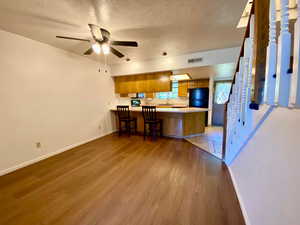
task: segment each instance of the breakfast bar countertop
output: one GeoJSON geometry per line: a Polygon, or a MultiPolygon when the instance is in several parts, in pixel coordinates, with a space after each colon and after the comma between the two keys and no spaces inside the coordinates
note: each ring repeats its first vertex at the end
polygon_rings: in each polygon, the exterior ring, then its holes
{"type": "MultiPolygon", "coordinates": [[[[155,110],[158,112],[175,113],[189,113],[202,112],[206,112],[210,110],[207,108],[198,108],[194,107],[176,108],[159,108],[159,107],[155,110]]],[[[130,107],[130,111],[137,112],[142,112],[142,107],[130,107]]],[[[115,108],[112,108],[111,111],[117,111],[117,110],[116,106],[115,108]]]]}

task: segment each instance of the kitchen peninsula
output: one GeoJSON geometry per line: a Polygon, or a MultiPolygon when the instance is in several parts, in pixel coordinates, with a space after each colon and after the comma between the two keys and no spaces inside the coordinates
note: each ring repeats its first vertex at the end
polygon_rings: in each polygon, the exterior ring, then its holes
{"type": "MultiPolygon", "coordinates": [[[[204,132],[205,128],[205,115],[208,109],[204,108],[199,108],[187,107],[185,108],[157,108],[157,114],[158,118],[163,120],[163,135],[168,137],[181,138],[199,134],[204,132]]],[[[143,133],[143,122],[142,107],[131,107],[130,110],[132,116],[137,118],[138,127],[137,129],[139,133],[143,133]]],[[[118,110],[115,108],[110,110],[115,112],[118,110]]]]}

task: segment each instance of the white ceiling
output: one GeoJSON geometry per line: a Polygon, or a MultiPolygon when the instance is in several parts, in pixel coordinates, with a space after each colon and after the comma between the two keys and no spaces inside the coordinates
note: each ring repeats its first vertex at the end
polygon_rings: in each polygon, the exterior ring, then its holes
{"type": "MultiPolygon", "coordinates": [[[[179,55],[193,52],[232,47],[241,45],[244,29],[236,29],[247,0],[124,0],[9,0],[0,2],[0,28],[10,32],[16,33],[78,54],[82,53],[89,48],[89,43],[57,39],[55,35],[61,35],[85,38],[90,38],[88,23],[98,24],[111,32],[113,40],[134,40],[139,42],[140,47],[134,48],[117,47],[120,51],[133,60],[142,60],[159,57],[164,50],[170,55],[179,55]]],[[[112,56],[108,56],[108,63],[112,64],[124,61],[112,56]]],[[[99,56],[94,59],[103,59],[103,56],[99,56]]]]}
{"type": "Polygon", "coordinates": [[[184,69],[173,71],[173,74],[183,74],[188,73],[192,78],[193,79],[200,79],[213,77],[216,80],[231,80],[233,77],[236,68],[236,64],[234,63],[227,63],[225,64],[221,64],[206,66],[191,68],[184,69]]]}

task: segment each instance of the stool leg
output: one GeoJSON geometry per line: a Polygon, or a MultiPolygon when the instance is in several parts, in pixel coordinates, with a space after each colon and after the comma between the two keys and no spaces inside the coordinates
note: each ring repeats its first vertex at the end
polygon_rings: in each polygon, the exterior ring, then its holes
{"type": "Polygon", "coordinates": [[[119,136],[121,136],[122,130],[122,124],[120,119],[119,121],[119,136]]]}
{"type": "Polygon", "coordinates": [[[157,138],[157,125],[159,124],[155,123],[153,126],[153,135],[155,141],[157,138]]]}
{"type": "Polygon", "coordinates": [[[126,121],[126,127],[128,135],[129,137],[131,132],[130,131],[130,124],[131,126],[130,121],[126,121]]]}
{"type": "Polygon", "coordinates": [[[160,121],[160,136],[163,137],[163,121],[160,121]]]}
{"type": "Polygon", "coordinates": [[[137,133],[137,119],[135,119],[134,122],[135,128],[134,126],[135,130],[135,136],[137,133]]]}
{"type": "Polygon", "coordinates": [[[154,125],[152,122],[150,126],[150,133],[152,142],[154,139],[154,125]]]}
{"type": "Polygon", "coordinates": [[[143,135],[144,137],[144,141],[146,138],[146,123],[144,121],[144,131],[143,135]]]}

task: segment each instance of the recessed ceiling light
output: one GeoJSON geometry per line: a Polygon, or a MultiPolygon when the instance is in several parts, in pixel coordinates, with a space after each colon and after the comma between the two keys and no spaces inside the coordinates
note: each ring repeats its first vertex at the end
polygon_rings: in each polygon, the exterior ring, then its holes
{"type": "Polygon", "coordinates": [[[186,74],[182,74],[174,75],[170,76],[170,80],[174,81],[178,81],[189,80],[192,78],[190,76],[187,72],[186,74]]]}

